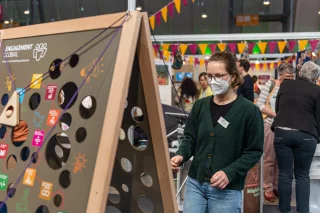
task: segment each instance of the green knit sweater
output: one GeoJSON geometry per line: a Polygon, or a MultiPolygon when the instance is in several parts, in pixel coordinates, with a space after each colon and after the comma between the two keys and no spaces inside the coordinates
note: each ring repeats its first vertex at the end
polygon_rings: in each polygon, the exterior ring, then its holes
{"type": "Polygon", "coordinates": [[[209,97],[198,100],[194,105],[186,124],[182,141],[179,149],[176,154],[183,156],[183,163],[189,160],[192,156],[194,157],[188,175],[192,178],[196,179],[202,183],[209,182],[211,177],[217,172],[222,170],[227,175],[229,182],[227,189],[239,190],[243,190],[247,172],[258,162],[263,152],[264,134],[264,130],[263,119],[260,110],[254,104],[239,96],[224,118],[229,123],[226,129],[219,122],[214,128],[213,125],[210,110],[210,101],[212,97],[209,97]]]}

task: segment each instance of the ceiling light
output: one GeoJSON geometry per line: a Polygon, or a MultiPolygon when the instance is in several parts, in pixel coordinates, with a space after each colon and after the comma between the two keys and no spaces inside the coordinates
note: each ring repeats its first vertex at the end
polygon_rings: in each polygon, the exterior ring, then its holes
{"type": "Polygon", "coordinates": [[[259,60],[257,60],[256,59],[255,64],[260,64],[259,60]]]}
{"type": "Polygon", "coordinates": [[[318,13],[320,16],[320,9],[318,13]]]}
{"type": "Polygon", "coordinates": [[[29,10],[25,10],[24,13],[25,14],[27,15],[31,13],[30,12],[29,10]]]}
{"type": "Polygon", "coordinates": [[[263,3],[265,5],[270,5],[270,0],[264,0],[263,3]]]}
{"type": "Polygon", "coordinates": [[[140,7],[139,5],[136,9],[137,11],[141,11],[142,9],[141,5],[140,7]]]}
{"type": "Polygon", "coordinates": [[[205,18],[203,19],[207,18],[207,14],[205,12],[203,13],[202,14],[202,18],[205,18]]]}
{"type": "Polygon", "coordinates": [[[3,22],[5,23],[3,24],[9,24],[9,21],[7,20],[3,22]]]}

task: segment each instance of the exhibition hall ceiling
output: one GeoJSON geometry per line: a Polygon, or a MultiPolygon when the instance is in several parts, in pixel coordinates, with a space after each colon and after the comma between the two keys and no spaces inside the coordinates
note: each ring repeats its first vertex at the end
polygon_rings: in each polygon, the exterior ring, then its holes
{"type": "MultiPolygon", "coordinates": [[[[181,12],[179,15],[175,10],[173,18],[169,17],[166,24],[161,17],[161,24],[155,27],[155,34],[159,35],[174,34],[209,34],[242,33],[259,33],[291,31],[298,32],[314,32],[320,30],[320,0],[270,0],[270,5],[266,6],[263,3],[264,0],[194,0],[194,4],[191,0],[187,0],[188,4],[185,6],[181,3],[181,12]],[[236,15],[259,15],[260,19],[259,25],[255,26],[236,26],[236,15]],[[203,13],[207,14],[207,18],[202,18],[203,13]],[[292,19],[290,19],[290,11],[292,11],[292,19]]],[[[119,12],[127,10],[128,0],[0,0],[4,10],[4,20],[17,22],[23,25],[62,20],[119,12]],[[29,15],[24,14],[24,10],[31,10],[29,15]]],[[[143,11],[147,11],[149,15],[155,13],[168,4],[172,0],[137,0],[137,6],[141,6],[143,11]]]]}

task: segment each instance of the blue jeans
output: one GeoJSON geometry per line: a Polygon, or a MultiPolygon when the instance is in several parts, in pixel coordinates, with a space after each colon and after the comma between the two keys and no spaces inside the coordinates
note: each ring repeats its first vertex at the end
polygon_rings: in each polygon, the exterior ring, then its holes
{"type": "Polygon", "coordinates": [[[186,213],[241,213],[242,199],[241,191],[235,190],[221,190],[211,186],[208,182],[202,184],[198,181],[189,177],[188,178],[184,197],[184,201],[183,212],[186,213]]]}

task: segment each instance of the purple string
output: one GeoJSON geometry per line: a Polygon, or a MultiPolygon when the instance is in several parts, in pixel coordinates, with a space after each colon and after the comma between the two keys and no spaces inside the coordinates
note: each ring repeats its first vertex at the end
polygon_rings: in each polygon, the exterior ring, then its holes
{"type": "MultiPolygon", "coordinates": [[[[128,14],[126,14],[123,21],[120,26],[116,29],[110,41],[109,41],[97,60],[96,61],[86,76],[83,80],[79,87],[73,95],[72,97],[64,109],[59,118],[59,120],[60,120],[62,116],[66,111],[69,107],[86,81],[86,80],[92,72],[96,66],[98,62],[99,62],[106,51],[109,47],[112,42],[122,27],[128,16],[128,14]]],[[[18,178],[14,185],[16,187],[22,178],[24,174],[26,169],[30,166],[36,155],[33,155],[31,160],[26,166],[19,177],[18,178]]],[[[5,198],[1,204],[0,205],[0,210],[1,210],[4,204],[8,199],[9,198],[8,194],[11,194],[14,189],[15,188],[11,188],[8,192],[5,198]]],[[[58,122],[58,119],[57,121],[46,135],[44,139],[45,142],[51,134],[55,128],[58,122]]],[[[37,149],[36,153],[38,154],[38,153],[42,148],[44,144],[43,142],[42,145],[37,149]]]]}
{"type": "Polygon", "coordinates": [[[15,92],[16,90],[15,82],[14,82],[12,72],[10,67],[8,61],[7,57],[4,56],[5,50],[2,44],[3,44],[2,40],[0,44],[1,45],[1,49],[3,57],[4,59],[5,57],[6,65],[9,76],[12,76],[11,79],[11,83],[14,89],[15,92]]]}
{"type": "MultiPolygon", "coordinates": [[[[83,45],[59,63],[56,66],[55,64],[55,68],[56,68],[61,65],[60,64],[64,62],[68,59],[74,54],[79,51],[90,43],[105,32],[109,29],[119,21],[125,17],[127,16],[127,14],[121,17],[121,18],[117,20],[113,23],[107,28],[103,30],[103,31],[99,33],[83,45]]],[[[21,90],[17,93],[19,94],[23,92],[35,82],[40,79],[44,76],[50,72],[50,67],[49,70],[43,74],[42,75],[42,76],[37,79],[36,79],[21,90]]]]}

